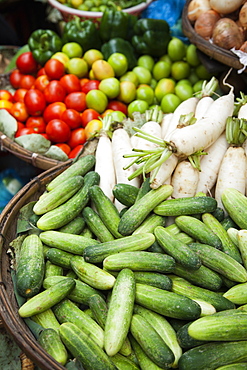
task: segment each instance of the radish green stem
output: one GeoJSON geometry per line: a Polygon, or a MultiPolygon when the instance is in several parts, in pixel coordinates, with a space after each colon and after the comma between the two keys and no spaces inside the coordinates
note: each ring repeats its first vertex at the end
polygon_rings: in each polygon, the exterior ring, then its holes
{"type": "Polygon", "coordinates": [[[214,93],[218,86],[218,80],[214,77],[212,77],[210,81],[205,80],[202,85],[202,88],[200,92],[196,93],[196,97],[201,98],[205,96],[210,96],[214,93]]]}
{"type": "Polygon", "coordinates": [[[228,143],[233,145],[237,145],[241,146],[244,142],[246,140],[247,134],[247,120],[243,118],[229,117],[228,118],[226,124],[226,138],[228,143]]]}

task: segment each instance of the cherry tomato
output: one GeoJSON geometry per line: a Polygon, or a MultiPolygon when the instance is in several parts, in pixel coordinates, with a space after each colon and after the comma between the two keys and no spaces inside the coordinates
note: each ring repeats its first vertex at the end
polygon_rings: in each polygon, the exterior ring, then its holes
{"type": "Polygon", "coordinates": [[[71,149],[69,145],[65,143],[59,143],[55,144],[55,146],[59,147],[68,157],[71,151],[71,149]]]}
{"type": "Polygon", "coordinates": [[[32,89],[28,90],[24,97],[24,102],[26,106],[28,113],[33,116],[38,116],[42,114],[46,106],[46,101],[44,95],[40,90],[36,89],[32,89]]]}
{"type": "Polygon", "coordinates": [[[66,107],[65,103],[61,102],[56,102],[49,104],[45,109],[43,113],[43,117],[46,123],[47,123],[53,119],[58,118],[56,119],[61,119],[63,113],[66,109],[66,107]]]}
{"type": "Polygon", "coordinates": [[[10,114],[11,112],[11,111],[13,104],[11,101],[2,99],[0,101],[0,109],[6,109],[10,114]]]}
{"type": "Polygon", "coordinates": [[[17,121],[17,131],[25,127],[26,127],[24,123],[19,121],[17,121]]]}
{"type": "Polygon", "coordinates": [[[69,146],[73,149],[74,148],[78,145],[80,144],[84,144],[86,142],[87,138],[86,139],[85,129],[83,128],[78,128],[71,131],[71,136],[68,142],[67,142],[69,146]]]}
{"type": "Polygon", "coordinates": [[[80,81],[81,88],[89,81],[91,80],[88,78],[81,78],[80,81]]]}
{"type": "Polygon", "coordinates": [[[44,92],[45,98],[48,103],[59,102],[63,102],[65,98],[66,94],[66,91],[61,82],[56,80],[52,80],[47,86],[44,90],[44,92]]]}
{"type": "Polygon", "coordinates": [[[99,87],[100,81],[98,80],[89,80],[87,83],[82,86],[81,90],[85,93],[87,94],[90,90],[98,89],[99,87]]]}
{"type": "Polygon", "coordinates": [[[43,74],[45,75],[38,76],[35,81],[34,85],[34,89],[35,88],[43,92],[46,87],[50,82],[50,81],[47,75],[43,74]]]}
{"type": "Polygon", "coordinates": [[[88,123],[85,128],[85,132],[86,138],[87,140],[91,137],[102,128],[102,121],[97,119],[94,119],[89,122],[88,123]]]}
{"type": "Polygon", "coordinates": [[[50,121],[49,121],[46,127],[46,132],[48,136],[50,141],[57,143],[61,143],[66,142],[70,139],[71,134],[71,130],[69,126],[63,121],[59,119],[54,119],[50,121]]]}
{"type": "Polygon", "coordinates": [[[111,109],[116,111],[120,111],[124,113],[126,116],[128,112],[127,111],[127,105],[122,102],[116,100],[112,100],[111,102],[110,100],[107,106],[107,109],[111,109]]]}
{"type": "Polygon", "coordinates": [[[81,91],[81,86],[79,78],[75,75],[71,74],[65,74],[64,76],[60,78],[60,81],[61,83],[64,87],[67,93],[68,94],[72,92],[76,92],[81,91]]]}
{"type": "Polygon", "coordinates": [[[15,90],[14,94],[13,98],[14,96],[14,101],[17,102],[17,101],[22,102],[24,102],[24,97],[27,91],[30,91],[28,90],[23,88],[19,88],[15,90]]]}
{"type": "Polygon", "coordinates": [[[34,86],[35,81],[35,77],[32,75],[30,75],[26,74],[21,77],[19,87],[22,88],[29,90],[30,89],[34,86]]]}
{"type": "Polygon", "coordinates": [[[48,135],[45,133],[38,133],[45,138],[45,139],[50,141],[48,135]]]}
{"type": "Polygon", "coordinates": [[[33,74],[37,72],[39,66],[36,60],[35,60],[31,51],[27,51],[29,52],[25,52],[19,55],[16,60],[16,65],[20,72],[24,74],[33,74]]]}
{"type": "Polygon", "coordinates": [[[17,69],[16,69],[10,73],[9,80],[12,86],[16,89],[20,87],[20,83],[21,79],[23,76],[23,74],[17,69]]]}
{"type": "Polygon", "coordinates": [[[77,145],[74,149],[71,150],[68,157],[71,159],[75,158],[82,150],[84,146],[85,145],[79,144],[81,145],[77,145]]]}
{"type": "Polygon", "coordinates": [[[21,136],[35,133],[35,131],[31,128],[23,127],[25,128],[22,128],[16,132],[15,137],[17,137],[21,136]]]}
{"type": "Polygon", "coordinates": [[[17,119],[16,120],[23,122],[25,122],[29,116],[27,109],[24,103],[22,102],[14,102],[12,106],[10,112],[13,117],[17,119]]]}
{"type": "Polygon", "coordinates": [[[62,114],[61,119],[68,124],[71,128],[71,129],[75,129],[81,127],[82,127],[82,121],[81,116],[79,112],[73,109],[66,109],[62,114]]]}
{"type": "Polygon", "coordinates": [[[56,59],[52,58],[45,63],[44,68],[45,72],[49,79],[54,80],[59,80],[65,73],[65,67],[63,63],[56,59]]]}
{"type": "Polygon", "coordinates": [[[28,128],[32,128],[36,133],[45,133],[46,129],[46,124],[43,117],[41,116],[31,116],[27,119],[26,123],[26,127],[28,128]]]}
{"type": "Polygon", "coordinates": [[[13,100],[13,96],[11,92],[5,89],[0,89],[0,100],[7,100],[11,102],[13,102],[14,98],[13,100]]]}
{"type": "Polygon", "coordinates": [[[46,75],[46,73],[44,67],[41,67],[38,71],[36,76],[38,77],[42,75],[46,75]]]}
{"type": "Polygon", "coordinates": [[[86,108],[81,114],[82,126],[85,128],[89,121],[93,120],[94,119],[98,119],[100,115],[96,110],[90,108],[86,108]]]}
{"type": "Polygon", "coordinates": [[[86,94],[83,92],[72,92],[65,97],[64,101],[68,109],[70,109],[68,108],[74,109],[80,112],[84,111],[86,108],[86,94]]]}

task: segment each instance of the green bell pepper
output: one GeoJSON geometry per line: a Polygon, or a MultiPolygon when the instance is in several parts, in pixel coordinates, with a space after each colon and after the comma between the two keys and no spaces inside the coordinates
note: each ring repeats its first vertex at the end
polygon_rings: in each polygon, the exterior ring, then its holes
{"type": "Polygon", "coordinates": [[[132,46],[130,42],[121,38],[113,38],[107,42],[102,45],[101,51],[104,56],[104,59],[107,60],[111,54],[116,53],[121,53],[125,55],[128,61],[128,69],[133,69],[137,64],[137,59],[135,53],[135,51],[132,46]]]}
{"type": "Polygon", "coordinates": [[[63,44],[70,42],[76,42],[80,44],[83,50],[83,53],[90,49],[95,49],[100,50],[102,42],[101,42],[98,30],[95,23],[91,20],[81,21],[79,17],[76,17],[71,20],[65,24],[62,37],[63,44]]]}
{"type": "Polygon", "coordinates": [[[52,56],[52,55],[61,50],[62,46],[62,42],[61,38],[55,31],[48,29],[37,29],[31,33],[28,40],[28,44],[29,48],[32,52],[34,58],[42,67],[52,56]]]}
{"type": "Polygon", "coordinates": [[[165,20],[159,19],[141,18],[137,20],[137,21],[134,27],[134,35],[131,40],[133,46],[137,53],[142,55],[147,54],[154,57],[159,57],[166,54],[168,44],[171,39],[170,28],[168,23],[165,20]]]}

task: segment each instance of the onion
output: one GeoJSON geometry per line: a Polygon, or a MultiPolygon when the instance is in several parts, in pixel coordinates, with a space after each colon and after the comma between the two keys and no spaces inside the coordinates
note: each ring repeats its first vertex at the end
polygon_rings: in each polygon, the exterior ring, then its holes
{"type": "Polygon", "coordinates": [[[198,17],[198,16],[206,11],[211,9],[210,3],[209,0],[193,0],[189,3],[188,8],[188,13],[187,15],[190,22],[194,23],[198,17]]]}
{"type": "Polygon", "coordinates": [[[195,32],[205,39],[205,40],[209,40],[212,36],[214,27],[217,21],[221,18],[218,12],[215,11],[211,9],[207,11],[199,15],[199,16],[195,22],[194,26],[195,32]]]}
{"type": "Polygon", "coordinates": [[[239,49],[245,40],[244,39],[244,35],[242,31],[234,21],[228,18],[222,18],[216,22],[213,32],[212,36],[212,40],[214,44],[225,49],[229,50],[232,48],[239,49]]]}
{"type": "Polygon", "coordinates": [[[239,20],[240,24],[244,27],[247,27],[247,1],[241,8],[239,14],[239,20]]]}
{"type": "Polygon", "coordinates": [[[240,50],[246,53],[247,51],[247,41],[245,41],[241,46],[239,50],[240,50]]]}
{"type": "Polygon", "coordinates": [[[221,14],[228,14],[238,10],[245,1],[246,0],[210,0],[210,7],[216,11],[221,14]]]}

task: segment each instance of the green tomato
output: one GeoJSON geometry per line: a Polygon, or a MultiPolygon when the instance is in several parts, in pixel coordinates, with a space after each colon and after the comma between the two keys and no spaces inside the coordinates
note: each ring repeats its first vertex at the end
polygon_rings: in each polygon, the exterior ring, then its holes
{"type": "Polygon", "coordinates": [[[173,37],[169,42],[167,48],[167,53],[169,57],[173,62],[183,60],[183,59],[186,55],[186,46],[181,39],[177,38],[178,37],[173,37]]]}
{"type": "Polygon", "coordinates": [[[79,78],[85,77],[88,71],[88,66],[87,62],[83,59],[81,58],[75,57],[70,59],[69,60],[65,65],[66,71],[67,73],[76,75],[79,78]]]}
{"type": "Polygon", "coordinates": [[[61,51],[66,54],[69,58],[73,58],[76,57],[81,58],[83,54],[83,50],[80,44],[79,44],[75,42],[69,42],[65,44],[64,44],[61,51]]]}
{"type": "Polygon", "coordinates": [[[193,91],[196,93],[201,91],[202,90],[202,86],[204,82],[204,80],[198,80],[193,86],[193,91]]]}
{"type": "Polygon", "coordinates": [[[151,72],[155,63],[155,61],[153,57],[149,55],[142,55],[138,58],[137,63],[138,64],[136,65],[141,66],[147,69],[151,72]]]}
{"type": "Polygon", "coordinates": [[[113,77],[109,77],[102,80],[101,81],[98,88],[99,88],[100,91],[104,92],[109,99],[113,99],[117,97],[119,95],[120,91],[120,82],[117,78],[113,77]]]}
{"type": "Polygon", "coordinates": [[[132,102],[136,97],[136,87],[134,83],[130,81],[123,81],[121,82],[120,83],[120,92],[118,96],[117,95],[117,99],[126,104],[128,104],[132,102]]]}
{"type": "Polygon", "coordinates": [[[139,81],[137,75],[132,71],[128,71],[120,77],[120,82],[125,81],[130,81],[134,83],[136,87],[139,85],[139,81]]]}
{"type": "Polygon", "coordinates": [[[152,75],[150,71],[146,68],[141,66],[135,66],[132,71],[137,75],[138,79],[140,84],[150,84],[150,83],[152,79],[152,75]]]}
{"type": "Polygon", "coordinates": [[[192,67],[196,67],[201,64],[200,60],[197,53],[197,47],[193,44],[188,45],[188,46],[186,50],[186,60],[192,67]]]}
{"type": "Polygon", "coordinates": [[[122,122],[126,117],[126,116],[123,112],[119,111],[115,111],[111,113],[110,114],[111,118],[112,116],[113,121],[118,122],[122,122]]]}
{"type": "Polygon", "coordinates": [[[128,69],[128,62],[127,58],[124,54],[115,52],[117,53],[115,53],[111,54],[107,61],[112,67],[117,77],[122,76],[128,69]]]}
{"type": "Polygon", "coordinates": [[[106,108],[108,103],[108,99],[105,93],[97,89],[92,89],[94,90],[90,90],[86,95],[86,100],[87,108],[90,108],[95,110],[100,113],[102,113],[104,112],[106,108]]]}
{"type": "Polygon", "coordinates": [[[152,72],[154,80],[155,78],[157,81],[160,80],[161,78],[165,78],[170,76],[171,70],[171,65],[169,62],[161,60],[160,60],[155,63],[152,72]]]}
{"type": "Polygon", "coordinates": [[[168,94],[166,94],[162,99],[160,105],[163,113],[173,113],[177,107],[178,107],[181,102],[181,100],[176,94],[170,93],[168,94]]]}
{"type": "Polygon", "coordinates": [[[146,101],[149,105],[153,104],[154,98],[154,90],[148,85],[143,84],[139,85],[136,91],[136,99],[138,100],[142,100],[146,101]]]}
{"type": "Polygon", "coordinates": [[[190,84],[186,83],[181,83],[183,84],[177,84],[175,87],[175,93],[181,100],[182,101],[186,100],[191,97],[192,97],[194,92],[193,88],[190,84]]]}
{"type": "Polygon", "coordinates": [[[147,109],[148,111],[149,106],[147,102],[143,100],[133,100],[128,106],[128,116],[131,118],[133,118],[133,113],[136,112],[145,113],[147,109]]]}
{"type": "Polygon", "coordinates": [[[164,78],[160,80],[159,80],[155,88],[154,93],[155,91],[155,96],[159,102],[162,100],[163,96],[169,93],[175,93],[175,86],[176,84],[174,80],[170,78],[164,78]]]}
{"type": "Polygon", "coordinates": [[[200,64],[200,65],[196,67],[195,71],[199,79],[209,80],[213,75],[210,73],[208,71],[204,65],[202,64],[200,64]]]}
{"type": "Polygon", "coordinates": [[[176,81],[187,78],[190,74],[191,68],[188,62],[180,60],[182,61],[176,61],[172,64],[171,69],[171,75],[176,81]]]}

